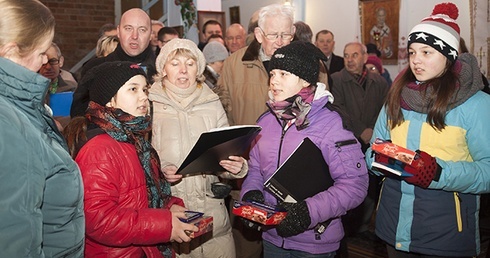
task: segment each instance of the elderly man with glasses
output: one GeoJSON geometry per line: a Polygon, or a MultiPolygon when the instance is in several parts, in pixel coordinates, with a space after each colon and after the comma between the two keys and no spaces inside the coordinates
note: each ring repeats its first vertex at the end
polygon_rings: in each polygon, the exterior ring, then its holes
{"type": "MultiPolygon", "coordinates": [[[[71,73],[67,71],[62,69],[64,62],[64,58],[61,53],[60,49],[56,43],[52,43],[51,45],[45,53],[48,59],[47,63],[43,64],[40,69],[38,73],[47,78],[51,80],[49,88],[45,98],[45,102],[51,109],[55,106],[59,108],[53,109],[56,121],[60,130],[70,121],[69,116],[60,115],[58,114],[61,110],[58,109],[63,107],[59,102],[57,104],[55,100],[51,101],[53,94],[57,93],[70,92],[74,92],[76,89],[78,84],[71,73]]],[[[66,110],[61,112],[62,113],[66,112],[66,110]]],[[[65,107],[68,109],[69,106],[65,107]]]]}
{"type": "Polygon", "coordinates": [[[243,48],[235,52],[225,60],[223,70],[218,85],[225,88],[229,91],[231,102],[233,119],[237,125],[250,124],[254,124],[259,116],[266,111],[266,106],[269,78],[268,63],[274,53],[277,49],[289,44],[293,38],[295,32],[294,21],[294,11],[291,6],[274,4],[263,7],[259,13],[258,27],[254,29],[255,39],[247,48],[243,48]]]}
{"type": "Polygon", "coordinates": [[[70,91],[74,91],[77,87],[77,83],[72,75],[67,71],[61,69],[64,62],[64,58],[61,53],[60,49],[56,43],[52,43],[51,47],[46,51],[46,55],[48,59],[47,63],[42,65],[38,73],[51,80],[51,82],[48,93],[52,94],[62,92],[70,91]]]}

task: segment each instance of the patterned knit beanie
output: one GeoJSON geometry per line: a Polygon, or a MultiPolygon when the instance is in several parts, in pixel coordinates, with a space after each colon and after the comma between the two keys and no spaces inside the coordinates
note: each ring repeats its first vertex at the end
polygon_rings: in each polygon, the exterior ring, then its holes
{"type": "Polygon", "coordinates": [[[176,38],[171,40],[163,46],[157,58],[156,57],[156,62],[157,74],[161,74],[165,65],[167,61],[168,55],[173,51],[179,49],[186,49],[190,51],[197,59],[196,64],[197,62],[198,68],[197,75],[198,77],[202,75],[205,69],[206,65],[206,61],[204,56],[197,46],[192,40],[176,38]]]}
{"type": "Polygon", "coordinates": [[[287,71],[303,79],[312,85],[316,85],[318,80],[319,72],[320,59],[326,61],[327,59],[323,53],[315,46],[312,43],[300,41],[293,41],[288,45],[277,49],[272,56],[269,65],[269,70],[278,69],[287,71]]]}
{"type": "Polygon", "coordinates": [[[128,80],[137,75],[142,75],[146,78],[146,74],[140,66],[131,62],[123,61],[116,61],[112,62],[105,62],[89,70],[87,74],[84,77],[83,83],[87,83],[89,90],[89,100],[104,106],[115,96],[117,92],[128,80]]]}
{"type": "Polygon", "coordinates": [[[415,26],[411,31],[409,35],[407,48],[414,42],[425,44],[431,46],[453,62],[457,60],[459,46],[460,34],[460,29],[455,20],[456,20],[459,14],[457,6],[452,3],[443,3],[435,5],[431,16],[423,19],[421,23],[415,26]]]}

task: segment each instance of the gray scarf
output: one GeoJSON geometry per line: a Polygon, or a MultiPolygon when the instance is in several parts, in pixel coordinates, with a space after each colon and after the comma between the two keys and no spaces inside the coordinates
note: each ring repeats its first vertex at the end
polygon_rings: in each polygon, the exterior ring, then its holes
{"type": "MultiPolygon", "coordinates": [[[[452,69],[455,69],[459,75],[458,88],[449,104],[448,111],[460,105],[484,87],[476,57],[467,53],[463,53],[458,58],[452,69]]],[[[427,114],[430,106],[429,100],[423,96],[423,92],[427,87],[427,95],[430,95],[433,89],[427,85],[423,84],[418,84],[415,82],[411,82],[405,87],[404,87],[401,95],[402,101],[401,105],[403,109],[412,110],[421,113],[427,114]]]]}

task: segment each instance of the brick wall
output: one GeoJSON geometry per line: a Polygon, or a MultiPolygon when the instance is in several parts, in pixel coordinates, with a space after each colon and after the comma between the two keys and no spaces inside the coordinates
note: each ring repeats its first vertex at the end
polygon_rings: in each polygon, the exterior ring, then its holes
{"type": "Polygon", "coordinates": [[[114,0],[72,0],[68,1],[64,0],[41,0],[54,14],[56,21],[56,29],[54,42],[58,44],[65,59],[64,69],[68,70],[73,66],[95,47],[98,37],[98,31],[101,26],[106,23],[114,23],[115,16],[114,11],[114,0]]]}

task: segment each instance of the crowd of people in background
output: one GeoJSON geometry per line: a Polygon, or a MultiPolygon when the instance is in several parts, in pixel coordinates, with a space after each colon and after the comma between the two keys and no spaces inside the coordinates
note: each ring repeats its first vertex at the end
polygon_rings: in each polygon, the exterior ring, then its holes
{"type": "MultiPolygon", "coordinates": [[[[368,42],[350,42],[345,45],[341,56],[336,55],[333,28],[325,28],[315,34],[307,23],[295,20],[293,6],[273,4],[262,7],[253,14],[247,28],[237,23],[225,27],[216,20],[207,20],[200,29],[201,41],[197,43],[182,37],[177,30],[151,18],[141,8],[132,8],[123,13],[118,24],[103,24],[99,30],[95,56],[84,64],[78,76],[63,69],[65,58],[59,45],[54,43],[55,19],[50,10],[37,0],[0,0],[0,7],[5,15],[0,18],[0,121],[2,142],[0,148],[0,257],[257,257],[313,257],[348,258],[348,237],[375,238],[385,245],[389,258],[436,257],[475,257],[481,252],[479,233],[480,196],[490,193],[490,134],[483,133],[490,127],[490,88],[473,55],[468,52],[456,21],[458,9],[453,3],[438,4],[429,16],[413,27],[407,40],[408,66],[392,77],[380,59],[389,55],[391,46],[381,46],[368,42]],[[307,137],[321,150],[334,185],[306,199],[291,203],[280,201],[264,188],[264,183],[307,137]],[[211,174],[204,169],[196,175],[179,175],[177,170],[202,133],[235,125],[260,125],[261,131],[244,154],[220,160],[222,172],[211,174]],[[399,167],[411,176],[399,177],[371,166],[381,158],[370,146],[378,138],[416,151],[416,167],[399,167]],[[235,199],[275,205],[288,213],[276,227],[269,227],[235,216],[231,211],[235,199]],[[181,220],[189,209],[213,217],[213,231],[195,238],[190,237],[198,228],[181,220]],[[59,115],[57,98],[59,93],[69,93],[68,113],[59,115]],[[215,196],[211,187],[217,183],[229,184],[231,189],[227,196],[215,196]],[[369,229],[375,216],[375,235],[369,229]],[[323,231],[317,226],[326,221],[323,231]]],[[[379,25],[384,23],[382,9],[377,11],[379,25]]]]}

